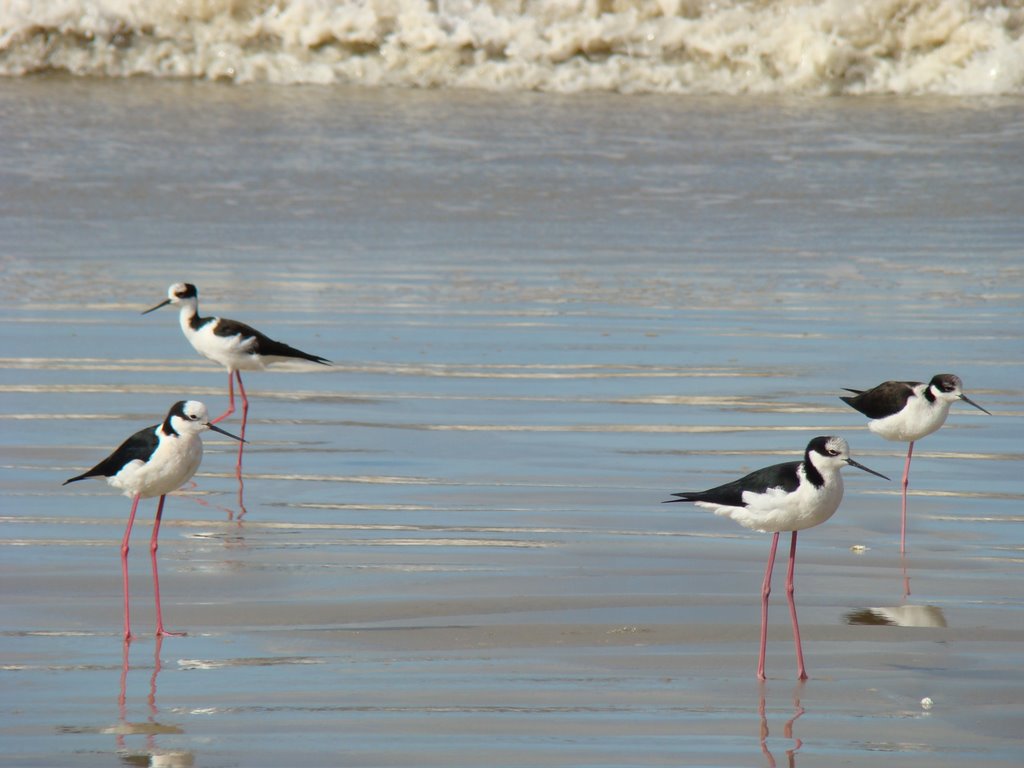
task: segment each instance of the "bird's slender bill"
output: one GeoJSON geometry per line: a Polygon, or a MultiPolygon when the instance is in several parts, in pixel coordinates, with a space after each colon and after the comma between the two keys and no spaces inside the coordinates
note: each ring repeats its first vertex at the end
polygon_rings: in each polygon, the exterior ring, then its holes
{"type": "Polygon", "coordinates": [[[169,298],[151,308],[142,312],[141,314],[147,314],[165,306],[171,303],[171,299],[169,298]]]}
{"type": "Polygon", "coordinates": [[[987,414],[992,415],[989,411],[972,400],[965,395],[961,393],[960,399],[977,408],[987,414]]]}
{"type": "Polygon", "coordinates": [[[847,459],[847,463],[852,466],[856,467],[862,470],[887,480],[892,480],[888,476],[873,470],[860,463],[856,461],[852,459],[847,459]]]}
{"type": "Polygon", "coordinates": [[[209,422],[206,426],[213,431],[214,431],[239,441],[243,443],[247,442],[242,438],[231,433],[209,422]]]}

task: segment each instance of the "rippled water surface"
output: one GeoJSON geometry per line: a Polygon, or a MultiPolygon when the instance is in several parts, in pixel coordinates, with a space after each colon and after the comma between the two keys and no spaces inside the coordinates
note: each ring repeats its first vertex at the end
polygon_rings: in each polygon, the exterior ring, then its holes
{"type": "MultiPolygon", "coordinates": [[[[523,96],[21,80],[0,92],[2,257],[0,456],[5,763],[13,765],[344,765],[876,765],[905,766],[1020,765],[1022,607],[1022,433],[1024,109],[1019,101],[762,100],[523,96]],[[252,403],[241,488],[231,441],[212,434],[196,481],[168,499],[159,547],[165,619],[188,636],[121,644],[119,544],[130,502],[99,481],[60,486],[186,396],[225,408],[227,375],[187,346],[172,308],[141,316],[179,279],[199,286],[201,312],[236,318],[335,364],[242,374],[252,403]],[[797,686],[781,574],[772,603],[767,685],[755,683],[759,590],[769,539],[700,510],[659,504],[672,491],[707,488],[763,465],[795,458],[815,434],[843,434],[857,459],[895,479],[889,483],[850,468],[840,513],[800,538],[796,593],[810,680],[797,686]],[[920,379],[952,371],[991,416],[957,403],[944,427],[914,448],[907,559],[898,558],[899,482],[906,447],[880,440],[837,395],[891,378],[920,379]]],[[[150,633],[149,502],[143,502],[130,556],[136,629],[150,633]]]]}

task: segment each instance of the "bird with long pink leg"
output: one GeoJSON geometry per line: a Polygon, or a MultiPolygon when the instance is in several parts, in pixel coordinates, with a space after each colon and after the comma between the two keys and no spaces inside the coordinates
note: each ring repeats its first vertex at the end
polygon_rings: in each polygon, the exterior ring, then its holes
{"type": "Polygon", "coordinates": [[[939,429],[945,422],[952,404],[960,399],[991,416],[989,411],[970,399],[962,392],[962,380],[954,374],[938,374],[927,383],[907,381],[887,381],[868,390],[844,389],[855,394],[851,396],[840,396],[841,400],[869,418],[868,427],[870,431],[890,441],[909,443],[902,480],[900,554],[906,552],[907,498],[910,465],[915,442],[939,429]]]}
{"type": "MultiPolygon", "coordinates": [[[[210,423],[216,424],[235,412],[234,383],[237,379],[242,405],[241,438],[245,438],[249,404],[240,373],[243,370],[264,370],[269,364],[300,360],[325,365],[331,364],[328,359],[307,353],[271,338],[250,326],[234,320],[217,317],[200,317],[198,309],[198,291],[195,285],[188,283],[175,283],[169,287],[166,299],[141,314],[147,314],[168,305],[180,306],[179,321],[185,337],[198,353],[210,360],[225,367],[228,373],[229,387],[229,405],[227,410],[210,423]]],[[[236,474],[240,480],[244,442],[239,444],[236,474]]]]}
{"type": "Polygon", "coordinates": [[[786,590],[792,625],[799,679],[807,679],[795,604],[794,576],[797,532],[820,524],[831,518],[839,507],[844,491],[840,468],[850,465],[885,479],[890,479],[852,459],[846,439],[836,436],[819,436],[808,442],[803,460],[786,462],[759,469],[736,480],[705,491],[676,493],[666,502],[690,502],[732,519],[747,528],[773,534],[762,587],[761,631],[757,678],[765,680],[768,609],[772,575],[780,533],[792,532],[786,582],[786,590]]]}
{"type": "Polygon", "coordinates": [[[123,585],[124,640],[132,640],[131,630],[128,567],[127,561],[130,537],[140,499],[159,497],[150,543],[150,550],[156,614],[156,633],[158,637],[185,634],[166,630],[163,621],[157,561],[158,539],[166,495],[179,488],[195,474],[202,460],[203,448],[199,435],[205,430],[213,430],[236,440],[240,438],[212,424],[209,420],[206,405],[197,401],[179,401],[171,407],[162,423],[140,430],[127,439],[110,455],[91,469],[65,481],[63,485],[94,477],[105,477],[108,484],[121,490],[133,500],[121,547],[121,558],[123,585]]]}

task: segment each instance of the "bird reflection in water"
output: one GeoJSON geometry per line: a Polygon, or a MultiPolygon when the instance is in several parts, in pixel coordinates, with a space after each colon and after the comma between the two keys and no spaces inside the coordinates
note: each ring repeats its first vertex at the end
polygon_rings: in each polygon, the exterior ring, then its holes
{"type": "Polygon", "coordinates": [[[198,492],[188,497],[194,503],[207,509],[220,511],[226,513],[229,522],[236,522],[240,529],[242,525],[243,519],[247,512],[244,502],[244,482],[242,478],[238,478],[237,509],[227,505],[216,503],[203,497],[203,491],[199,490],[198,484],[194,481],[183,490],[198,492]]]}
{"type": "Polygon", "coordinates": [[[191,751],[162,749],[157,745],[157,736],[163,734],[184,734],[180,726],[163,724],[158,721],[159,711],[156,702],[158,676],[162,668],[160,656],[163,638],[158,636],[155,643],[153,670],[149,680],[148,705],[148,719],[144,722],[130,722],[127,718],[127,687],[130,668],[129,655],[131,643],[126,640],[123,644],[122,660],[118,701],[119,723],[112,731],[116,736],[117,753],[122,765],[168,768],[188,768],[194,765],[195,757],[191,751]],[[141,750],[128,749],[128,736],[145,735],[145,748],[141,750]]]}
{"type": "Polygon", "coordinates": [[[242,475],[239,473],[237,477],[238,485],[237,501],[238,505],[238,512],[236,516],[233,516],[229,510],[229,520],[235,519],[240,523],[243,517],[247,512],[244,502],[244,481],[242,475]]]}
{"type": "MultiPolygon", "coordinates": [[[[800,699],[804,686],[804,682],[800,681],[793,690],[792,698],[793,702],[793,716],[786,721],[783,727],[783,736],[793,742],[793,746],[786,750],[786,765],[792,768],[796,765],[794,757],[802,746],[802,740],[794,736],[794,722],[803,715],[805,711],[801,704],[800,699]]],[[[766,686],[763,681],[759,686],[760,744],[762,752],[767,761],[768,768],[776,768],[777,763],[768,746],[769,730],[767,717],[766,694],[766,686]]]]}
{"type": "Polygon", "coordinates": [[[901,605],[889,607],[869,607],[848,612],[844,618],[848,625],[890,626],[911,627],[924,627],[943,628],[948,625],[941,607],[928,605],[901,605]]]}

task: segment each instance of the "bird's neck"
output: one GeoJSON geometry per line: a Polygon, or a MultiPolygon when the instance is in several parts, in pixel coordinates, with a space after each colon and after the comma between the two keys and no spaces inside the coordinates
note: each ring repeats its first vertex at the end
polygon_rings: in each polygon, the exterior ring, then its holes
{"type": "Polygon", "coordinates": [[[805,455],[805,459],[803,463],[803,469],[804,475],[807,481],[816,488],[822,488],[826,481],[823,474],[813,462],[809,455],[805,455]]]}
{"type": "Polygon", "coordinates": [[[925,391],[924,396],[927,405],[930,411],[946,414],[950,410],[953,400],[947,397],[940,396],[940,393],[930,385],[925,391]]]}
{"type": "Polygon", "coordinates": [[[187,334],[198,329],[201,323],[198,313],[198,308],[195,303],[188,302],[182,305],[179,314],[179,321],[183,331],[187,334]]]}

